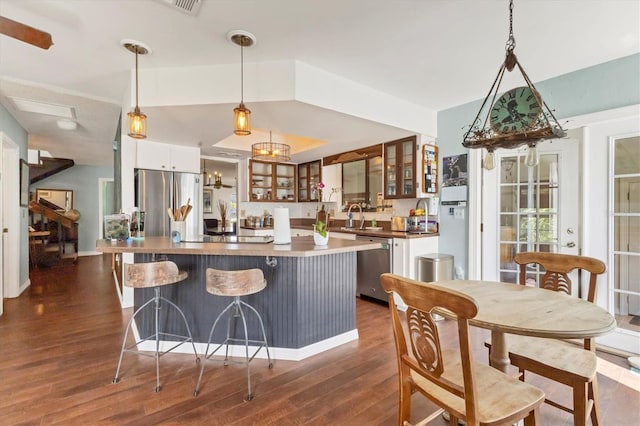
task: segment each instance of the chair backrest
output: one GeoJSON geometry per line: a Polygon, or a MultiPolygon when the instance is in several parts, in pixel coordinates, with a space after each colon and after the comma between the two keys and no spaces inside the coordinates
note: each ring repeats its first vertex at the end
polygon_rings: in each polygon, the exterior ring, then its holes
{"type": "Polygon", "coordinates": [[[184,271],[179,271],[177,266],[174,262],[168,261],[160,261],[158,262],[127,264],[124,265],[125,285],[136,288],[156,287],[175,283],[187,279],[188,273],[184,271]]]}
{"type": "Polygon", "coordinates": [[[260,291],[266,287],[266,282],[262,270],[258,269],[253,269],[232,271],[220,270],[209,268],[206,271],[206,288],[209,293],[221,296],[239,296],[252,294],[260,291]]]}
{"type": "Polygon", "coordinates": [[[520,265],[520,277],[519,281],[521,285],[526,285],[527,275],[527,265],[532,264],[536,264],[541,265],[545,272],[544,276],[540,280],[539,287],[555,291],[571,294],[571,281],[567,274],[576,269],[590,272],[587,300],[595,303],[597,276],[605,272],[606,268],[605,264],[601,261],[597,259],[589,257],[555,253],[541,252],[523,252],[521,253],[516,253],[514,257],[516,263],[520,265]]]}
{"type": "MultiPolygon", "coordinates": [[[[401,384],[411,379],[411,371],[415,372],[436,385],[444,392],[452,394],[465,401],[466,419],[469,424],[477,424],[478,415],[477,408],[477,388],[474,378],[473,356],[471,350],[468,320],[477,314],[478,307],[474,299],[462,293],[431,283],[420,282],[392,274],[381,274],[381,284],[389,296],[389,307],[391,314],[401,384]],[[455,314],[458,322],[459,356],[462,374],[445,370],[445,365],[438,330],[430,312],[435,308],[443,308],[455,314]],[[405,331],[392,292],[397,293],[408,307],[406,313],[408,336],[405,336],[405,331]],[[461,387],[447,380],[442,376],[451,376],[463,377],[464,386],[461,387]],[[407,342],[411,344],[412,354],[408,353],[407,342]]],[[[441,403],[441,407],[446,409],[442,400],[435,396],[441,403]]]]}

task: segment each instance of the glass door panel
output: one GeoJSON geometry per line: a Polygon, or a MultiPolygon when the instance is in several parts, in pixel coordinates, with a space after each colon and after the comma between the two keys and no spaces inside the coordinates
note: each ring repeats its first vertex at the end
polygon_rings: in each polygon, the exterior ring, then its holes
{"type": "MultiPolygon", "coordinates": [[[[528,167],[524,162],[526,152],[519,152],[514,155],[504,155],[500,157],[499,181],[500,229],[499,236],[500,257],[499,272],[501,281],[518,282],[519,267],[514,260],[515,253],[519,251],[538,251],[559,252],[558,203],[558,185],[557,170],[560,154],[541,154],[539,164],[535,167],[528,167]]],[[[537,281],[542,271],[532,270],[529,278],[537,281]]]]}
{"type": "Polygon", "coordinates": [[[630,137],[613,140],[614,159],[613,166],[613,211],[612,215],[613,229],[613,282],[612,293],[614,314],[620,328],[633,331],[640,332],[640,137],[630,137]]]}

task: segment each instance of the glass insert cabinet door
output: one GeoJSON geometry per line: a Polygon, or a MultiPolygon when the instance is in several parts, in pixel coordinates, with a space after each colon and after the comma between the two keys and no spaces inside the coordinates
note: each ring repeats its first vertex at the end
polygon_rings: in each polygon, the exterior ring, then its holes
{"type": "Polygon", "coordinates": [[[611,289],[613,296],[614,312],[619,328],[640,332],[640,136],[629,137],[613,139],[611,148],[613,161],[612,168],[612,187],[611,195],[613,206],[610,220],[613,226],[613,266],[613,285],[611,289]]]}
{"type": "Polygon", "coordinates": [[[384,144],[384,199],[412,198],[416,198],[416,137],[411,137],[390,142],[384,144]]]}

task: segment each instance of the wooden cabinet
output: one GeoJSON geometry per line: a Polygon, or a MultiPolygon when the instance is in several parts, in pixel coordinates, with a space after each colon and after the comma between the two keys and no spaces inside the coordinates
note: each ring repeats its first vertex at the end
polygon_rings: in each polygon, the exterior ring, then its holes
{"type": "Polygon", "coordinates": [[[317,191],[313,191],[313,188],[317,183],[322,182],[321,160],[317,160],[311,162],[299,164],[298,167],[298,202],[312,201],[316,201],[318,196],[317,191]]]}
{"type": "Polygon", "coordinates": [[[386,143],[383,148],[384,152],[384,199],[416,198],[416,184],[417,180],[415,175],[416,171],[416,137],[414,136],[386,143]]]}
{"type": "Polygon", "coordinates": [[[250,201],[279,202],[296,202],[296,164],[290,164],[250,160],[249,169],[249,185],[250,201]]]}
{"type": "Polygon", "coordinates": [[[166,144],[147,141],[137,141],[136,167],[142,169],[163,170],[179,172],[200,173],[200,152],[199,148],[190,147],[166,144]]]}

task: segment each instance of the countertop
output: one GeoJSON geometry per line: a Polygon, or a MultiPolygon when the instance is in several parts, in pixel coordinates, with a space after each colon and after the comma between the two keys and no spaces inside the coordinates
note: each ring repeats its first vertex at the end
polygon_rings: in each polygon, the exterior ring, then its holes
{"type": "Polygon", "coordinates": [[[271,243],[262,244],[244,243],[211,243],[189,242],[173,243],[169,237],[147,237],[142,240],[135,240],[114,242],[103,240],[98,240],[96,246],[97,252],[110,253],[144,253],[177,254],[216,255],[248,256],[308,257],[340,253],[346,253],[380,248],[380,244],[376,243],[335,238],[330,238],[327,246],[315,246],[312,235],[307,237],[292,237],[292,244],[278,245],[271,243]]]}
{"type": "MultiPolygon", "coordinates": [[[[360,229],[354,228],[350,229],[339,227],[329,227],[329,232],[353,234],[361,236],[365,236],[389,238],[394,238],[409,239],[431,237],[439,236],[439,233],[429,233],[425,232],[421,233],[413,233],[396,231],[392,231],[388,229],[374,230],[360,229]]],[[[291,230],[296,229],[313,230],[313,225],[291,225],[291,230]]],[[[273,230],[273,227],[252,227],[242,226],[239,228],[254,230],[273,230]]]]}

